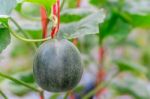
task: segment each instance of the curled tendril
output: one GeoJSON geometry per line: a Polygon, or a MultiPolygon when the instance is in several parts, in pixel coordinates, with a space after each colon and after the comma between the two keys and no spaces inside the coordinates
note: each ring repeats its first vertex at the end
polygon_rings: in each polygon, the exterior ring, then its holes
{"type": "MultiPolygon", "coordinates": [[[[46,41],[51,39],[51,37],[49,37],[41,39],[28,39],[23,37],[19,35],[14,31],[11,29],[9,29],[11,34],[15,37],[23,41],[28,42],[41,42],[46,41]]],[[[53,27],[56,27],[58,22],[58,20],[56,16],[54,15],[52,15],[48,18],[50,18],[50,21],[51,19],[53,23],[53,27]]]]}
{"type": "Polygon", "coordinates": [[[15,37],[23,41],[28,42],[41,42],[46,41],[52,38],[50,37],[49,37],[42,39],[27,39],[18,35],[16,34],[18,33],[14,33],[16,32],[11,29],[9,29],[11,34],[15,37]]]}
{"type": "Polygon", "coordinates": [[[52,14],[51,14],[49,18],[51,21],[52,19],[53,25],[53,27],[56,27],[58,23],[58,19],[56,15],[52,14]]]}

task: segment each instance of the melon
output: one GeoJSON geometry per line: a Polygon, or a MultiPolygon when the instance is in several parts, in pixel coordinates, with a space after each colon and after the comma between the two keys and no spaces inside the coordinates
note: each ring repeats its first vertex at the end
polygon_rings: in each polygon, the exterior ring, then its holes
{"type": "Polygon", "coordinates": [[[45,90],[52,92],[62,92],[70,90],[74,88],[79,82],[82,76],[83,70],[80,54],[79,50],[69,41],[65,39],[59,40],[53,39],[43,43],[39,48],[35,57],[33,65],[33,71],[34,77],[38,85],[45,90]]]}

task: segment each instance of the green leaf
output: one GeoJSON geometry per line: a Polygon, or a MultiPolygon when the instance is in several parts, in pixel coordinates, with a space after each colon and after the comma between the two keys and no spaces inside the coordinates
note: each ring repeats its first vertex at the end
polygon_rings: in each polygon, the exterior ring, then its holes
{"type": "Polygon", "coordinates": [[[104,21],[105,17],[105,12],[102,10],[99,11],[94,13],[88,16],[77,22],[73,22],[68,24],[65,24],[61,25],[60,29],[57,36],[59,37],[57,38],[69,38],[67,39],[75,38],[86,35],[91,34],[95,34],[99,32],[99,30],[98,25],[104,21]]]}
{"type": "Polygon", "coordinates": [[[8,20],[9,16],[5,15],[0,15],[0,28],[7,28],[8,26],[8,20]]]}
{"type": "Polygon", "coordinates": [[[15,7],[17,3],[16,0],[0,0],[0,4],[1,2],[0,7],[0,15],[9,15],[11,12],[15,7]]]}
{"type": "Polygon", "coordinates": [[[99,26],[100,30],[100,33],[99,34],[101,42],[103,41],[103,39],[109,36],[113,36],[115,39],[120,40],[124,39],[129,34],[131,29],[132,29],[132,26],[121,18],[120,18],[118,14],[113,12],[110,12],[106,18],[106,20],[99,26]]]}
{"type": "Polygon", "coordinates": [[[1,39],[0,44],[0,54],[4,48],[5,49],[10,42],[10,36],[8,27],[8,23],[7,25],[8,21],[7,18],[0,18],[0,41],[1,39]]]}
{"type": "Polygon", "coordinates": [[[141,14],[136,14],[126,13],[126,15],[128,18],[130,23],[135,27],[149,28],[150,28],[150,14],[143,14],[145,15],[141,14]]]}
{"type": "Polygon", "coordinates": [[[94,12],[94,10],[92,9],[78,8],[74,9],[66,9],[61,12],[61,21],[62,23],[66,23],[78,21],[90,14],[94,12]]]}
{"type": "Polygon", "coordinates": [[[132,73],[144,74],[142,73],[146,74],[147,72],[147,71],[145,67],[138,64],[136,64],[132,62],[131,62],[128,60],[118,60],[114,62],[116,63],[118,67],[121,72],[124,71],[130,71],[132,73]]]}
{"type": "Polygon", "coordinates": [[[0,7],[0,41],[1,39],[0,44],[0,54],[4,48],[5,49],[10,42],[10,36],[8,27],[8,23],[9,15],[13,9],[14,9],[17,3],[16,0],[0,0],[0,4],[1,2],[0,7]]]}
{"type": "Polygon", "coordinates": [[[25,1],[38,4],[44,6],[46,8],[48,16],[50,14],[52,5],[57,2],[55,1],[57,0],[25,0],[25,1]]]}
{"type": "Polygon", "coordinates": [[[113,26],[114,28],[117,21],[118,17],[116,14],[109,12],[111,13],[108,13],[106,18],[104,22],[100,25],[99,26],[100,29],[99,34],[101,42],[103,39],[111,34],[112,34],[111,31],[113,28],[113,26]]]}

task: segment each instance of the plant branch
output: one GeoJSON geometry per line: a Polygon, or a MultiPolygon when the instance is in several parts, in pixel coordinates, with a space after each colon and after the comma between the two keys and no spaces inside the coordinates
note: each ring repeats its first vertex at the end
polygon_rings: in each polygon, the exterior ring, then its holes
{"type": "MultiPolygon", "coordinates": [[[[25,32],[21,27],[14,19],[10,17],[10,19],[21,32],[26,38],[31,38],[29,39],[33,38],[29,35],[27,35],[29,34],[25,32]]],[[[31,43],[34,50],[38,49],[37,48],[35,43],[31,43]]]]}
{"type": "Polygon", "coordinates": [[[41,90],[32,86],[31,86],[24,82],[16,79],[10,76],[0,72],[0,76],[8,79],[15,82],[28,88],[34,90],[32,91],[41,92],[41,90]]]}
{"type": "Polygon", "coordinates": [[[2,97],[3,96],[4,99],[8,99],[8,98],[0,89],[0,93],[2,97]]]}
{"type": "Polygon", "coordinates": [[[26,38],[31,38],[29,34],[28,36],[28,32],[27,34],[16,21],[11,17],[10,18],[10,19],[15,25],[22,33],[26,38]]]}

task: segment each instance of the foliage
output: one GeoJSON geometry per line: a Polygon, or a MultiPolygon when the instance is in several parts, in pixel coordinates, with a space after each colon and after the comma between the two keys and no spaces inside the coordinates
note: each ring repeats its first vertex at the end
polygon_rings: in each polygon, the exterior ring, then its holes
{"type": "MultiPolygon", "coordinates": [[[[113,81],[106,80],[106,84],[111,83],[108,87],[109,93],[115,92],[111,98],[117,96],[126,94],[136,99],[149,99],[150,92],[146,89],[148,86],[147,82],[149,82],[150,76],[150,52],[149,43],[150,38],[149,34],[150,24],[150,17],[149,0],[87,0],[88,4],[86,8],[84,4],[78,9],[75,0],[63,0],[65,1],[61,11],[60,29],[57,34],[56,38],[61,39],[68,39],[71,41],[76,38],[79,40],[77,46],[81,52],[82,59],[84,60],[83,63],[85,67],[85,71],[91,74],[95,75],[99,61],[97,52],[96,52],[99,47],[104,47],[105,51],[105,56],[103,60],[104,69],[106,69],[106,76],[112,75],[112,68],[116,68],[121,76],[118,77],[113,81]],[[126,78],[121,77],[126,75],[126,78]],[[142,37],[145,40],[141,40],[142,37]],[[92,72],[94,67],[94,73],[92,72]]],[[[11,92],[17,95],[22,96],[31,91],[33,91],[29,89],[33,89],[34,91],[41,92],[37,87],[37,89],[31,86],[36,86],[32,76],[31,72],[23,72],[26,70],[31,71],[33,54],[36,50],[31,50],[32,48],[36,49],[42,42],[36,43],[23,43],[17,40],[17,42],[11,34],[12,31],[14,31],[21,36],[31,39],[38,39],[42,38],[42,30],[40,21],[40,8],[41,6],[45,7],[47,15],[51,16],[52,5],[56,3],[57,0],[0,0],[0,55],[3,55],[3,50],[7,48],[10,43],[18,42],[23,46],[14,47],[13,50],[11,49],[10,55],[13,59],[9,60],[10,65],[8,70],[4,70],[9,76],[15,73],[16,77],[13,81],[19,80],[21,84],[25,85],[26,87],[19,85],[15,82],[9,82],[11,92]],[[16,65],[20,65],[21,70],[14,70],[16,65]],[[13,70],[16,72],[9,72],[13,70]],[[25,84],[28,82],[29,86],[25,84]],[[28,50],[26,46],[30,48],[28,50]],[[13,23],[13,18],[15,19],[13,23]],[[21,65],[23,64],[27,67],[21,65]],[[27,63],[23,62],[27,61],[27,63]]],[[[86,92],[86,84],[82,84],[73,90],[75,95],[84,96],[82,92],[86,92]]],[[[64,94],[56,93],[51,95],[50,99],[57,99],[64,94]]],[[[49,36],[53,23],[49,16],[50,22],[48,29],[48,36],[49,36]]],[[[0,65],[0,69],[2,72],[5,66],[0,65]]],[[[0,64],[4,57],[0,56],[0,64]]],[[[0,83],[4,81],[4,79],[0,78],[0,83]]]]}

